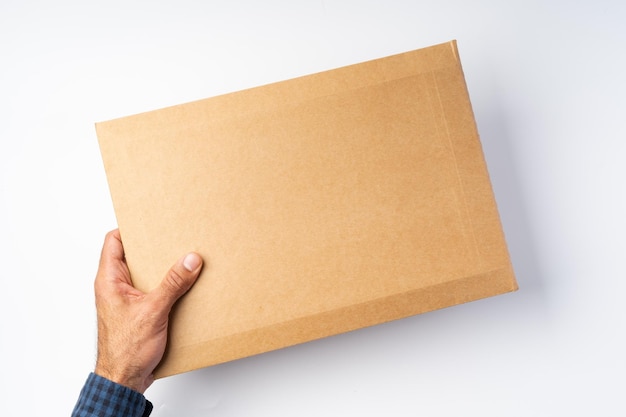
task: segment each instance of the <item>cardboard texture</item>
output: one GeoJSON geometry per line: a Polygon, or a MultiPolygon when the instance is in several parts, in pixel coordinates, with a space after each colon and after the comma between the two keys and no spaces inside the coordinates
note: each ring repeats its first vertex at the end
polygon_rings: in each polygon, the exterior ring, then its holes
{"type": "Polygon", "coordinates": [[[131,274],[135,285],[146,292],[157,285],[171,265],[188,251],[198,251],[207,263],[195,287],[177,304],[173,312],[167,353],[155,374],[159,378],[517,289],[502,231],[456,47],[452,42],[260,87],[96,124],[97,134],[131,274]]]}

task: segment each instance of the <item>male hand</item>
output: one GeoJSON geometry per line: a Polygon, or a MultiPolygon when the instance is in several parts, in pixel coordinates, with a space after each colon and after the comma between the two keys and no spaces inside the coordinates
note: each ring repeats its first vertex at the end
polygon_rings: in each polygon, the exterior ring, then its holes
{"type": "Polygon", "coordinates": [[[154,379],[152,373],[163,357],[167,340],[169,314],[173,305],[195,282],[202,268],[202,259],[197,253],[189,253],[178,261],[169,271],[158,287],[147,294],[133,288],[119,231],[113,230],[107,234],[103,247],[98,271],[95,282],[95,293],[98,323],[98,352],[95,373],[101,376],[142,393],[150,386],[154,379]]]}

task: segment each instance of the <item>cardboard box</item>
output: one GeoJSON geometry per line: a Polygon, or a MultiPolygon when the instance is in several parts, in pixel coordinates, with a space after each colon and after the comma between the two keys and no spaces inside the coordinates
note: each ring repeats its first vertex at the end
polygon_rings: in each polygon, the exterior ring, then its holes
{"type": "Polygon", "coordinates": [[[455,41],[448,43],[303,77],[97,124],[96,128],[118,222],[134,284],[145,292],[155,287],[178,257],[193,249],[205,258],[207,264],[194,288],[178,303],[172,314],[169,346],[155,376],[163,377],[506,292],[517,289],[482,152],[455,41]]]}

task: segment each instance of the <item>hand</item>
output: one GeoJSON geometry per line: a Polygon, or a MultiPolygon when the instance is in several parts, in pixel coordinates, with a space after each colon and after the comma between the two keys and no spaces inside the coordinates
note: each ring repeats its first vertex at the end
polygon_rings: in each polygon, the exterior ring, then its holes
{"type": "Polygon", "coordinates": [[[98,271],[95,282],[95,293],[98,324],[98,352],[95,373],[113,381],[142,393],[150,386],[154,379],[152,373],[163,357],[167,340],[169,314],[173,305],[195,282],[202,268],[202,259],[197,253],[191,253],[180,259],[170,270],[157,288],[146,294],[136,289],[132,285],[119,230],[113,230],[107,234],[103,247],[98,271]]]}

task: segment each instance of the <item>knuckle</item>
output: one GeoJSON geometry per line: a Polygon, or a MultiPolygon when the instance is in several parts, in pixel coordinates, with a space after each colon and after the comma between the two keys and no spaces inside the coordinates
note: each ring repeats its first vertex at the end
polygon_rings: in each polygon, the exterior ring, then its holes
{"type": "Polygon", "coordinates": [[[185,291],[187,287],[187,281],[184,276],[174,269],[171,269],[168,273],[166,278],[165,283],[168,289],[169,290],[174,293],[181,293],[185,291]]]}
{"type": "Polygon", "coordinates": [[[117,233],[117,230],[112,230],[108,232],[107,232],[105,236],[105,242],[107,242],[115,238],[117,233]]]}

